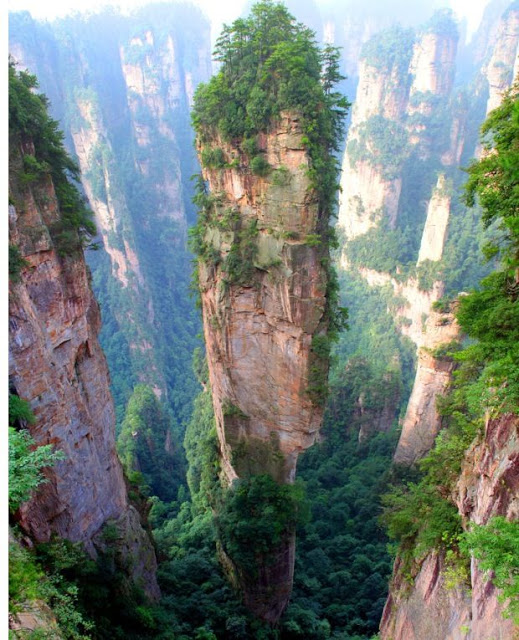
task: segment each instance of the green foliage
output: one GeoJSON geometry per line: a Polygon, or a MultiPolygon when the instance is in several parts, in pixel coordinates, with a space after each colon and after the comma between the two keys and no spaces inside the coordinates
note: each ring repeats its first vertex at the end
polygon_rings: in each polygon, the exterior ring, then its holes
{"type": "Polygon", "coordinates": [[[515,269],[519,268],[519,227],[517,223],[519,171],[519,86],[515,85],[505,96],[500,106],[491,112],[481,129],[483,137],[483,146],[487,152],[479,161],[473,161],[467,170],[469,175],[466,187],[465,199],[468,206],[473,206],[477,199],[482,209],[483,222],[488,227],[492,222],[497,221],[500,233],[497,239],[490,246],[501,254],[502,263],[508,277],[512,279],[515,269]]]}
{"type": "Polygon", "coordinates": [[[8,259],[9,263],[9,281],[15,284],[21,281],[21,270],[30,264],[24,259],[22,255],[19,247],[13,244],[9,244],[9,255],[8,259]]]}
{"type": "Polygon", "coordinates": [[[399,24],[392,27],[378,33],[364,44],[361,51],[361,59],[365,60],[367,64],[385,73],[389,72],[393,69],[397,70],[399,76],[405,74],[405,83],[407,79],[408,70],[411,59],[414,41],[415,37],[412,29],[404,29],[399,24]]]}
{"type": "Polygon", "coordinates": [[[471,552],[479,561],[479,566],[490,573],[491,582],[500,590],[499,601],[506,603],[505,615],[512,618],[515,624],[519,624],[519,523],[515,521],[508,521],[502,516],[492,518],[486,525],[472,525],[471,529],[464,534],[462,545],[466,550],[471,552]]]}
{"type": "Polygon", "coordinates": [[[417,267],[416,272],[418,279],[418,286],[421,291],[429,291],[432,289],[435,282],[441,280],[442,276],[442,271],[440,262],[427,259],[421,262],[417,267]]]}
{"type": "Polygon", "coordinates": [[[268,475],[258,475],[236,480],[231,488],[224,494],[223,501],[217,513],[216,522],[220,541],[225,551],[242,574],[254,577],[258,566],[272,562],[279,547],[292,533],[298,523],[304,521],[305,516],[304,493],[302,486],[298,483],[292,485],[278,484],[268,475]]]}
{"type": "Polygon", "coordinates": [[[179,486],[183,484],[184,470],[183,458],[172,428],[172,421],[169,414],[150,387],[141,384],[136,386],[130,399],[117,442],[118,453],[127,475],[131,476],[133,471],[139,471],[142,475],[142,479],[153,495],[166,502],[175,500],[179,486]]]}
{"type": "Polygon", "coordinates": [[[482,128],[482,133],[487,136],[485,146],[487,153],[477,162],[473,162],[468,170],[469,176],[466,187],[466,202],[472,206],[478,197],[483,211],[483,221],[487,226],[494,222],[500,231],[498,238],[490,243],[491,253],[501,255],[500,268],[482,281],[480,289],[460,298],[457,317],[461,327],[469,336],[477,341],[459,355],[459,359],[479,371],[472,384],[473,395],[480,391],[480,412],[487,410],[494,412],[519,412],[519,357],[518,334],[519,306],[518,302],[519,286],[518,282],[519,264],[519,228],[517,224],[519,199],[519,89],[516,85],[505,97],[501,106],[491,112],[482,128]]]}
{"type": "Polygon", "coordinates": [[[79,169],[66,152],[63,145],[63,135],[57,122],[47,115],[48,101],[45,96],[32,93],[37,86],[37,79],[25,71],[17,72],[12,61],[9,65],[9,131],[10,145],[14,153],[18,152],[21,156],[23,169],[17,175],[18,187],[23,189],[32,184],[40,184],[44,176],[51,176],[60,209],[60,219],[50,227],[51,234],[61,255],[70,255],[87,245],[96,233],[91,211],[86,207],[85,201],[72,181],[79,181],[79,169]],[[27,151],[32,143],[34,151],[27,151]]]}
{"type": "Polygon", "coordinates": [[[218,472],[220,468],[219,459],[219,447],[214,418],[211,393],[207,390],[200,393],[195,400],[192,418],[187,427],[184,442],[188,464],[187,481],[193,503],[196,507],[208,509],[210,504],[214,503],[219,484],[218,472]]]}
{"type": "Polygon", "coordinates": [[[319,52],[313,33],[294,19],[283,5],[264,0],[253,6],[250,18],[236,20],[231,26],[225,26],[215,48],[215,57],[222,65],[219,72],[208,84],[198,86],[193,113],[193,124],[198,136],[203,140],[210,139],[217,130],[226,140],[244,140],[244,150],[251,156],[255,150],[254,140],[257,133],[266,130],[283,111],[294,110],[300,113],[312,163],[311,172],[324,210],[329,210],[336,191],[337,162],[330,152],[338,149],[343,121],[348,104],[332,87],[340,78],[338,52],[331,46],[319,52]]]}
{"type": "Polygon", "coordinates": [[[354,166],[359,162],[368,162],[379,169],[381,175],[384,179],[391,180],[399,176],[404,162],[409,153],[408,134],[404,126],[393,120],[387,119],[380,115],[375,115],[360,124],[357,130],[358,137],[348,143],[347,149],[350,162],[354,166]]]}
{"type": "Polygon", "coordinates": [[[224,152],[221,148],[217,147],[216,148],[204,147],[201,152],[201,162],[202,166],[209,168],[221,168],[225,167],[226,163],[224,152]]]}
{"type": "Polygon", "coordinates": [[[257,155],[251,160],[250,167],[253,174],[263,177],[265,177],[269,174],[271,170],[271,166],[265,158],[265,157],[261,155],[257,155]]]}
{"type": "Polygon", "coordinates": [[[246,227],[238,226],[235,231],[232,245],[222,265],[222,269],[225,274],[225,281],[230,284],[251,285],[255,271],[254,262],[256,258],[258,249],[257,242],[258,231],[256,219],[249,221],[246,227]]]}
{"type": "Polygon", "coordinates": [[[451,37],[457,40],[459,36],[457,25],[452,10],[447,8],[443,8],[435,12],[428,22],[423,26],[423,31],[451,37]]]}
{"type": "Polygon", "coordinates": [[[461,523],[461,517],[458,513],[456,507],[437,491],[437,487],[426,481],[418,483],[408,483],[405,488],[395,487],[383,496],[383,502],[385,509],[382,522],[386,525],[388,536],[399,543],[399,553],[409,569],[409,560],[419,560],[433,548],[439,549],[452,542],[457,541],[462,532],[461,523]]]}
{"type": "Polygon", "coordinates": [[[35,419],[27,402],[15,395],[9,395],[9,424],[13,426],[9,426],[9,510],[14,513],[23,502],[27,501],[38,487],[46,481],[41,471],[46,467],[53,466],[57,460],[63,459],[63,453],[53,451],[53,445],[37,446],[29,432],[25,429],[15,430],[14,425],[24,425],[34,423],[35,419]]]}
{"type": "Polygon", "coordinates": [[[53,445],[47,445],[35,447],[35,441],[26,430],[18,431],[9,426],[9,508],[11,512],[15,512],[23,502],[27,501],[39,486],[46,481],[41,470],[50,466],[63,457],[58,453],[53,451],[53,445]]]}
{"type": "MultiPolygon", "coordinates": [[[[369,638],[377,630],[386,596],[388,580],[392,564],[386,548],[387,540],[377,521],[379,510],[379,497],[384,488],[395,440],[394,434],[380,434],[362,443],[358,442],[358,419],[330,410],[326,412],[323,431],[324,441],[303,453],[298,464],[298,472],[306,487],[307,500],[311,510],[312,519],[298,528],[294,589],[290,604],[281,622],[281,639],[306,638],[319,639],[324,637],[369,638]]],[[[336,390],[332,389],[330,400],[333,407],[336,390]]]]}
{"type": "Polygon", "coordinates": [[[42,570],[34,561],[29,552],[24,549],[17,543],[9,543],[9,611],[13,613],[21,609],[20,607],[24,602],[31,601],[41,598],[41,582],[44,574],[42,570]]]}
{"type": "Polygon", "coordinates": [[[94,629],[94,624],[82,610],[79,601],[79,590],[77,585],[64,577],[62,569],[68,569],[80,560],[90,566],[92,561],[70,543],[60,542],[45,545],[46,550],[43,557],[40,556],[40,549],[31,552],[15,542],[9,546],[9,610],[13,613],[23,610],[32,603],[48,605],[57,623],[46,622],[43,627],[35,630],[34,638],[38,637],[47,638],[54,637],[54,631],[59,632],[59,637],[68,640],[89,640],[94,629]],[[63,556],[62,550],[66,548],[66,555],[61,561],[61,568],[54,560],[53,553],[58,558],[63,556]]]}

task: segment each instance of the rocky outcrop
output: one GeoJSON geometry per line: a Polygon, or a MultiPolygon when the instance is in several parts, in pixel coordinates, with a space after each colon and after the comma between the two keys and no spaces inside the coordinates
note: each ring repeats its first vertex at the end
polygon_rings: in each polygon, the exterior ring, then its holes
{"type": "Polygon", "coordinates": [[[10,198],[15,204],[9,208],[10,243],[17,246],[25,262],[20,275],[10,285],[9,320],[9,388],[29,403],[36,418],[31,434],[38,444],[50,444],[63,453],[63,459],[46,471],[47,481],[19,511],[18,520],[23,531],[36,541],[48,541],[53,534],[82,543],[92,556],[96,556],[99,537],[107,523],[116,524],[123,542],[120,551],[131,568],[131,577],[152,599],[159,595],[155,574],[156,562],[151,542],[141,526],[138,514],[128,501],[123,473],[115,449],[115,421],[106,362],[97,339],[100,323],[99,308],[92,293],[89,275],[82,253],[59,256],[50,230],[61,217],[51,178],[47,175],[31,186],[22,186],[17,177],[21,164],[22,153],[31,155],[31,145],[26,145],[21,153],[14,149],[10,159],[10,198]]]}
{"type": "Polygon", "coordinates": [[[425,32],[414,45],[412,58],[409,71],[413,78],[410,92],[411,96],[418,94],[431,93],[437,96],[447,97],[451,91],[454,79],[456,51],[458,38],[456,31],[444,32],[432,28],[425,32]]]}
{"type": "Polygon", "coordinates": [[[197,386],[188,364],[201,326],[187,297],[192,258],[187,249],[187,229],[192,211],[189,177],[198,170],[189,121],[189,110],[196,85],[210,76],[210,38],[208,21],[192,6],[148,6],[128,16],[111,12],[66,18],[66,24],[59,20],[42,26],[27,14],[10,15],[10,49],[17,60],[38,76],[41,89],[50,98],[53,117],[62,119],[70,152],[76,157],[82,171],[82,184],[95,216],[103,250],[88,257],[95,289],[102,304],[106,330],[100,333],[111,371],[118,418],[122,420],[132,384],[147,383],[180,421],[187,419],[197,386]],[[41,46],[41,33],[44,29],[48,44],[41,46]],[[177,349],[165,348],[175,342],[177,349]]]}
{"type": "MultiPolygon", "coordinates": [[[[452,569],[442,553],[431,552],[421,561],[419,570],[413,582],[407,585],[398,560],[395,565],[393,578],[381,625],[381,640],[419,640],[426,638],[433,640],[515,640],[519,632],[511,619],[502,616],[504,604],[498,601],[499,593],[492,583],[491,575],[481,570],[476,559],[471,560],[467,585],[459,582],[452,575],[452,569]]],[[[453,496],[463,519],[464,528],[469,528],[471,523],[486,524],[492,516],[500,515],[515,521],[519,516],[519,419],[509,414],[487,420],[483,436],[466,453],[460,477],[453,496]]]]}
{"type": "Polygon", "coordinates": [[[436,405],[437,398],[444,394],[451,377],[454,366],[452,358],[440,351],[441,345],[447,345],[459,337],[459,328],[452,313],[439,313],[431,310],[425,326],[422,346],[418,352],[418,362],[414,385],[407,407],[397,448],[394,457],[394,462],[411,466],[430,450],[441,427],[441,422],[436,405]]]}
{"type": "MultiPolygon", "coordinates": [[[[198,146],[202,157],[219,149],[222,156],[221,168],[203,168],[203,174],[209,185],[211,213],[202,232],[203,256],[199,261],[199,279],[208,365],[225,484],[251,475],[268,474],[279,483],[293,482],[298,454],[315,442],[322,421],[323,405],[312,394],[312,385],[326,379],[328,366],[319,356],[317,344],[326,339],[327,272],[323,264],[327,249],[321,238],[317,199],[308,177],[309,158],[302,141],[302,130],[298,115],[284,112],[270,130],[258,135],[258,146],[270,167],[268,175],[263,177],[252,172],[249,158],[237,147],[216,139],[198,146]]],[[[245,602],[256,615],[275,623],[288,602],[293,576],[294,536],[288,536],[278,549],[273,549],[273,561],[259,567],[256,581],[242,583],[245,602]]]]}
{"type": "Polygon", "coordinates": [[[208,180],[210,193],[218,195],[218,217],[230,210],[235,216],[233,226],[226,231],[209,222],[204,239],[218,255],[216,263],[200,262],[199,273],[205,335],[212,392],[219,437],[222,448],[223,467],[228,482],[241,475],[246,458],[254,459],[254,449],[272,449],[269,472],[281,482],[293,481],[298,454],[315,442],[321,422],[323,409],[314,403],[308,393],[313,336],[325,331],[324,318],[327,275],[321,263],[322,247],[315,240],[318,224],[317,201],[312,195],[307,174],[308,157],[301,140],[302,134],[298,117],[284,113],[278,126],[262,137],[260,144],[271,167],[270,175],[265,178],[251,173],[246,156],[237,148],[215,141],[214,147],[222,148],[228,163],[234,158],[239,160],[238,166],[221,169],[203,169],[204,177],[208,180]],[[232,276],[227,259],[248,232],[250,239],[248,250],[241,257],[240,269],[249,269],[248,277],[232,276]],[[236,453],[244,447],[243,462],[236,453]]]}
{"type": "Polygon", "coordinates": [[[407,69],[398,58],[383,59],[386,52],[382,50],[362,59],[359,65],[359,80],[342,168],[341,185],[342,193],[339,214],[339,223],[344,229],[348,239],[362,235],[375,226],[385,216],[393,227],[396,220],[401,187],[401,178],[386,175],[382,167],[362,157],[366,152],[359,154],[359,148],[370,148],[370,140],[363,139],[362,127],[372,118],[378,116],[393,121],[399,121],[405,113],[409,92],[409,86],[407,69]]]}
{"type": "Polygon", "coordinates": [[[385,606],[380,629],[381,640],[464,640],[468,639],[467,631],[470,627],[471,612],[470,607],[470,598],[466,589],[459,586],[447,588],[444,577],[445,567],[445,558],[443,554],[431,553],[423,562],[420,569],[411,586],[401,573],[401,567],[397,559],[394,568],[394,576],[390,588],[390,593],[385,606]]]}
{"type": "Polygon", "coordinates": [[[417,264],[419,264],[426,260],[437,261],[441,259],[443,252],[450,212],[451,197],[446,182],[444,174],[440,174],[436,187],[433,191],[432,197],[428,205],[426,221],[421,242],[417,264]]]}
{"type": "Polygon", "coordinates": [[[495,43],[490,60],[486,69],[486,77],[488,82],[489,94],[487,105],[487,114],[500,104],[503,94],[511,85],[517,75],[517,69],[519,62],[519,8],[511,7],[503,15],[497,28],[495,43]]]}
{"type": "MultiPolygon", "coordinates": [[[[364,234],[385,219],[391,229],[396,227],[402,188],[402,171],[405,160],[415,147],[420,159],[428,159],[431,147],[439,141],[432,139],[426,122],[447,105],[453,85],[458,36],[454,23],[444,15],[442,25],[431,25],[414,39],[404,30],[381,32],[365,45],[359,68],[359,81],[342,169],[341,184],[342,193],[339,212],[339,222],[349,240],[364,234]]],[[[449,165],[461,156],[464,142],[464,118],[462,113],[451,123],[444,163],[449,165]]]]}

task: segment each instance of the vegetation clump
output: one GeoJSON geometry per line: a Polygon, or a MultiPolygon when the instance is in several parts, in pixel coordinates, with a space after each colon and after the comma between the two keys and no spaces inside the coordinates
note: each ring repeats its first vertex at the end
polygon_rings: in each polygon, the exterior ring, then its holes
{"type": "Polygon", "coordinates": [[[54,465],[56,461],[63,458],[62,452],[54,451],[53,445],[47,445],[37,446],[34,439],[25,427],[35,422],[35,418],[28,403],[12,393],[9,398],[9,510],[14,513],[22,503],[28,500],[36,489],[46,480],[43,474],[43,469],[54,465]]]}
{"type": "Polygon", "coordinates": [[[361,52],[361,59],[371,66],[382,72],[388,72],[395,68],[399,75],[405,74],[406,79],[411,58],[415,35],[412,29],[405,29],[398,24],[375,35],[363,45],[361,52]]]}
{"type": "Polygon", "coordinates": [[[293,534],[296,525],[304,520],[307,515],[303,499],[304,494],[301,484],[278,484],[269,474],[255,475],[235,481],[233,486],[226,494],[217,516],[216,525],[219,532],[219,538],[224,550],[241,573],[254,576],[259,567],[275,560],[277,550],[284,541],[293,534]]]}
{"type": "MultiPolygon", "coordinates": [[[[44,176],[49,176],[52,180],[60,211],[59,217],[49,228],[59,254],[64,255],[74,254],[85,246],[93,246],[90,241],[96,233],[96,228],[92,218],[92,213],[87,207],[83,198],[74,182],[79,182],[79,169],[69,156],[63,146],[63,134],[59,129],[58,122],[50,118],[47,112],[49,100],[43,95],[32,92],[38,86],[36,77],[24,71],[18,72],[15,68],[14,63],[10,61],[9,66],[9,141],[13,154],[21,154],[22,164],[15,177],[17,188],[22,192],[31,185],[40,184],[44,176]]],[[[17,162],[11,162],[11,166],[18,166],[17,162]]]]}
{"type": "Polygon", "coordinates": [[[258,154],[256,137],[259,132],[268,130],[284,111],[295,111],[301,117],[304,140],[310,156],[312,185],[318,192],[323,215],[329,216],[331,206],[335,199],[338,163],[333,153],[338,150],[348,103],[333,87],[342,77],[339,72],[339,54],[336,48],[327,46],[321,51],[317,46],[313,32],[296,21],[283,5],[263,0],[252,7],[250,18],[236,20],[231,26],[225,26],[216,46],[215,59],[221,63],[220,71],[206,84],[200,85],[196,92],[192,123],[201,142],[209,142],[217,133],[228,141],[240,142],[247,154],[253,156],[254,172],[264,176],[268,171],[266,161],[258,154]]]}

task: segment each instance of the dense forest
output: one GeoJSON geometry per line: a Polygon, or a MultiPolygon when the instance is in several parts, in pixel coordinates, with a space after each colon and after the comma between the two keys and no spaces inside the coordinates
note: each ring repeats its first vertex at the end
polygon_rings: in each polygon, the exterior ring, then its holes
{"type": "MultiPolygon", "coordinates": [[[[139,639],[215,640],[221,638],[374,640],[378,633],[394,562],[411,587],[429,551],[445,554],[452,588],[470,583],[470,564],[476,557],[502,594],[505,615],[519,624],[518,521],[500,516],[468,528],[453,497],[467,451],[484,442],[486,419],[519,414],[519,251],[517,221],[519,126],[519,90],[513,86],[483,124],[486,97],[477,68],[461,64],[450,95],[411,94],[409,111],[395,119],[377,114],[364,121],[347,143],[342,123],[354,94],[343,96],[335,86],[354,91],[354,81],[344,82],[345,61],[336,47],[318,45],[315,33],[274,2],[263,0],[245,17],[224,28],[213,54],[220,70],[208,81],[208,21],[189,5],[154,5],[123,17],[113,10],[38,25],[26,12],[10,16],[12,48],[22,52],[51,100],[40,94],[36,77],[9,64],[10,203],[16,209],[31,186],[52,179],[61,214],[50,229],[51,241],[65,263],[85,248],[103,318],[102,343],[109,365],[116,412],[117,452],[124,469],[129,498],[154,540],[161,597],[155,602],[122,577],[127,568],[116,550],[117,528],[106,526],[96,560],[79,544],[55,537],[35,545],[17,525],[20,506],[37,496],[47,469],[59,463],[62,455],[53,445],[37,446],[29,431],[37,424],[30,405],[9,390],[10,617],[20,615],[39,602],[39,627],[9,632],[14,638],[139,639]],[[320,219],[319,233],[306,238],[307,246],[318,246],[327,277],[326,337],[311,343],[323,362],[309,382],[311,400],[325,412],[318,442],[299,456],[295,483],[279,484],[271,475],[257,474],[257,459],[242,461],[243,478],[226,494],[221,485],[221,453],[197,306],[197,260],[225,273],[227,287],[248,287],[257,279],[256,228],[238,228],[234,211],[223,210],[200,176],[193,140],[198,133],[201,168],[222,170],[232,164],[222,150],[233,144],[252,176],[286,187],[288,171],[272,170],[260,141],[287,110],[298,110],[320,219]],[[406,469],[391,462],[415,378],[418,348],[406,334],[405,303],[396,287],[415,278],[419,292],[429,292],[441,281],[442,298],[434,303],[435,312],[455,313],[463,338],[430,352],[455,370],[446,394],[437,401],[442,428],[432,450],[416,465],[406,469]],[[381,216],[366,233],[353,238],[327,222],[338,214],[337,175],[344,147],[353,167],[378,166],[384,180],[402,179],[396,221],[381,216]],[[278,625],[256,619],[245,605],[225,554],[245,577],[294,528],[297,540],[292,595],[278,625]],[[417,261],[429,201],[441,175],[451,205],[448,232],[440,261],[417,261]],[[465,118],[465,142],[459,163],[444,163],[452,141],[452,121],[465,118]],[[235,235],[226,256],[215,249],[211,226],[235,235]],[[388,275],[385,286],[368,286],[363,269],[388,275]],[[105,207],[113,218],[98,224],[98,238],[90,208],[105,207]],[[77,140],[94,142],[83,158],[77,140]],[[480,138],[484,152],[473,161],[480,138]]],[[[458,27],[449,12],[440,12],[417,28],[389,27],[359,46],[359,60],[382,73],[398,73],[409,90],[408,72],[417,39],[429,33],[458,39],[458,27]]],[[[29,267],[18,244],[9,243],[9,280],[15,286],[29,267]]],[[[313,23],[319,21],[314,6],[304,6],[313,23]]]]}

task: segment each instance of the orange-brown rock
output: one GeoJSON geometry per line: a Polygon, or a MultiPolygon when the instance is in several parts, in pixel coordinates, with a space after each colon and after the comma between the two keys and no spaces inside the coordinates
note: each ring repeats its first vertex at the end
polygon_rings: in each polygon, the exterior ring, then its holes
{"type": "MultiPolygon", "coordinates": [[[[395,564],[392,581],[381,624],[381,640],[493,640],[517,640],[519,631],[510,618],[503,617],[504,603],[499,601],[499,592],[492,583],[492,576],[480,568],[477,559],[471,558],[468,584],[456,583],[444,555],[433,551],[423,559],[412,584],[407,584],[398,558],[395,564]]],[[[454,490],[454,498],[466,529],[473,523],[484,525],[493,517],[499,515],[515,521],[519,516],[519,421],[516,415],[506,414],[499,417],[487,419],[484,433],[466,453],[460,478],[454,490]]]]}
{"type": "Polygon", "coordinates": [[[219,169],[203,169],[211,192],[220,196],[219,211],[232,210],[236,212],[241,226],[254,225],[253,248],[249,257],[253,272],[248,282],[236,283],[231,281],[224,264],[238,231],[224,231],[209,223],[204,238],[220,256],[218,265],[200,262],[199,273],[205,335],[212,392],[225,474],[229,482],[240,475],[240,462],[233,455],[242,442],[248,447],[273,447],[273,453],[263,471],[270,471],[280,482],[293,480],[298,454],[315,442],[322,419],[322,407],[316,406],[307,393],[312,337],[325,329],[324,318],[327,275],[321,261],[323,249],[314,237],[318,230],[318,206],[307,177],[308,157],[302,143],[300,125],[296,115],[284,114],[278,126],[262,137],[261,145],[272,168],[270,175],[264,178],[252,174],[239,150],[217,142],[213,146],[223,148],[228,161],[238,157],[241,166],[219,169]]]}
{"type": "MultiPolygon", "coordinates": [[[[208,365],[221,457],[224,484],[230,484],[235,478],[267,473],[279,483],[293,482],[298,454],[315,442],[321,423],[324,408],[310,393],[311,380],[316,371],[325,379],[328,365],[313,352],[313,338],[326,334],[327,246],[320,234],[324,223],[319,217],[317,197],[308,177],[309,159],[303,144],[301,125],[296,113],[284,113],[269,131],[258,136],[259,147],[270,166],[269,175],[262,177],[253,173],[246,155],[239,148],[216,139],[199,146],[202,159],[209,148],[222,150],[226,166],[202,169],[213,198],[213,211],[204,228],[202,241],[212,257],[199,260],[199,277],[208,365]]],[[[276,623],[289,600],[293,578],[295,538],[292,531],[271,553],[271,562],[259,563],[255,580],[240,578],[244,602],[255,615],[271,623],[276,623]]]]}
{"type": "MultiPolygon", "coordinates": [[[[29,403],[37,419],[30,432],[38,444],[53,444],[64,457],[46,472],[47,481],[19,511],[19,525],[35,541],[47,541],[53,534],[82,543],[91,555],[95,556],[101,543],[103,527],[109,522],[115,524],[121,543],[119,550],[126,562],[132,561],[131,577],[154,599],[159,593],[155,575],[156,559],[149,538],[142,528],[137,511],[129,504],[122,469],[115,450],[115,421],[107,365],[97,339],[100,323],[99,308],[90,287],[89,275],[82,253],[59,257],[48,228],[61,217],[52,181],[48,175],[29,187],[20,187],[16,175],[21,157],[14,149],[11,157],[10,196],[16,205],[9,207],[10,243],[17,245],[25,261],[18,282],[10,283],[9,322],[9,381],[11,390],[29,403]]],[[[31,153],[30,144],[23,152],[31,153]]]]}

